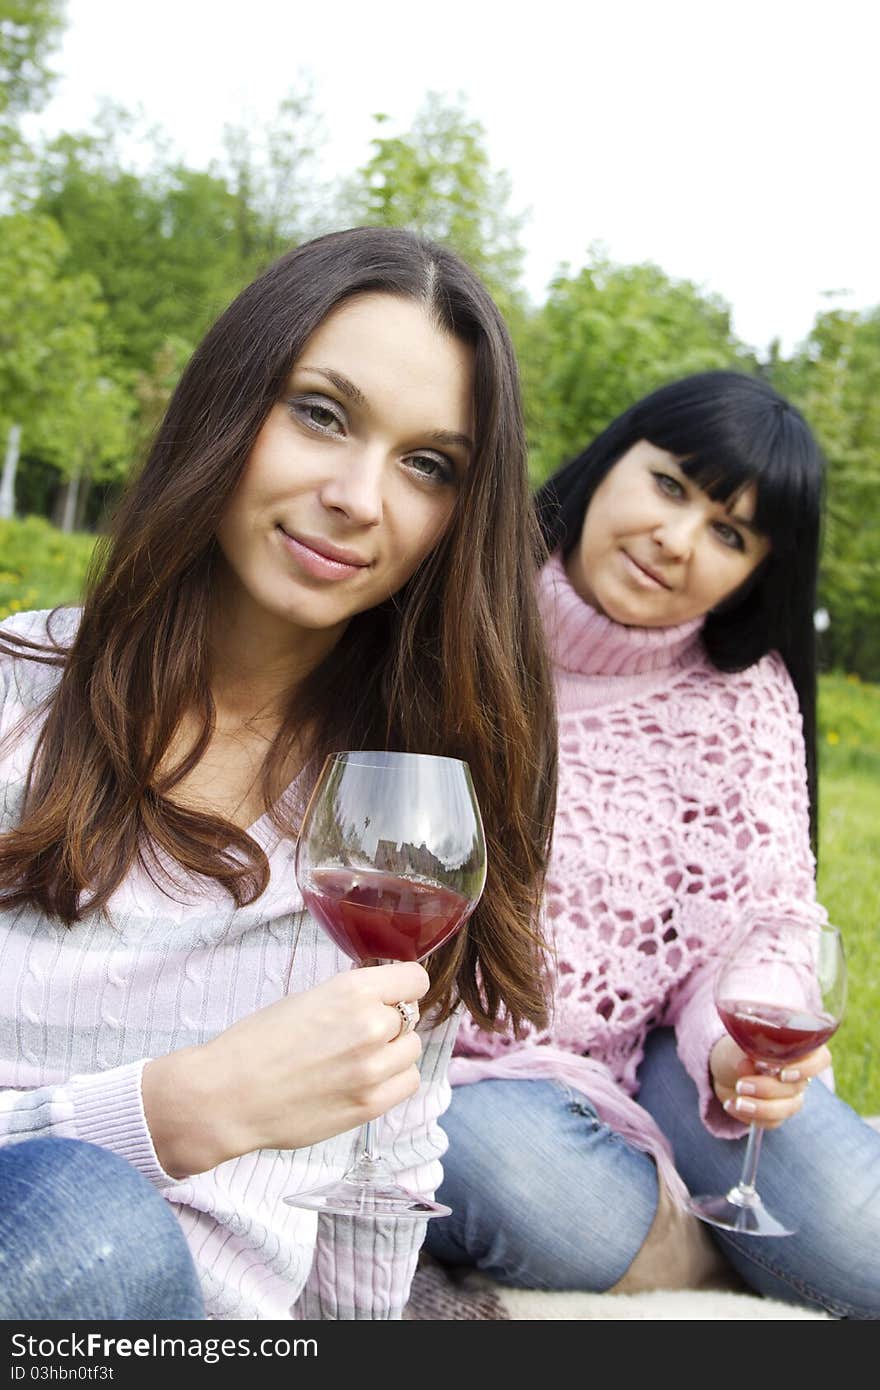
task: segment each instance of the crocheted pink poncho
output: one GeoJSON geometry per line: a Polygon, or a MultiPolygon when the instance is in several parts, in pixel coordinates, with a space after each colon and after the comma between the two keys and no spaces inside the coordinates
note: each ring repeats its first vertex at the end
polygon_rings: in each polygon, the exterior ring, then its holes
{"type": "Polygon", "coordinates": [[[724,1113],[711,1088],[708,1054],[724,1030],[713,1004],[712,980],[722,952],[753,912],[771,904],[808,921],[825,919],[815,900],[815,864],[810,850],[805,760],[797,697],[783,662],[775,653],[742,673],[721,673],[708,661],[699,636],[700,621],[672,629],[623,628],[588,606],[572,588],[556,555],[541,573],[541,605],[554,663],[560,722],[560,778],[552,854],[545,894],[545,931],[555,948],[555,996],[550,1026],[520,1039],[479,1031],[469,1018],[462,1023],[449,1076],[454,1085],[491,1077],[555,1077],[589,1097],[607,1123],[654,1156],[674,1197],[685,1193],[664,1137],[634,1100],[646,1035],[656,1025],[674,1026],[681,1060],[696,1084],[704,1124],[719,1137],[741,1137],[744,1127],[724,1113]]]}

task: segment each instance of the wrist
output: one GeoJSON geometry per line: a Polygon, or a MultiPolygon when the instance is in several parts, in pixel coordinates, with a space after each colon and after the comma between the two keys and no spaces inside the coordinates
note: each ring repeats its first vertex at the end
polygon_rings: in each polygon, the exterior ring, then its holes
{"type": "Polygon", "coordinates": [[[222,1093],[215,1083],[207,1047],[192,1046],[149,1061],[143,1069],[142,1093],[145,1116],[157,1157],[167,1175],[179,1180],[210,1169],[236,1154],[225,1133],[222,1093]]]}

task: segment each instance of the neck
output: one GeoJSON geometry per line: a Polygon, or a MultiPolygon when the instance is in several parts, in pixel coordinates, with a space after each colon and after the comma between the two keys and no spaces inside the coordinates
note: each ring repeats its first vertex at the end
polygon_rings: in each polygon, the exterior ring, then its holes
{"type": "Polygon", "coordinates": [[[664,628],[640,628],[623,626],[599,612],[577,594],[569,581],[559,553],[547,562],[541,577],[540,602],[548,639],[556,667],[583,676],[616,678],[627,676],[644,676],[675,668],[692,659],[700,649],[699,635],[703,618],[676,627],[664,628]]]}
{"type": "Polygon", "coordinates": [[[251,604],[224,602],[223,586],[218,586],[210,628],[210,683],[218,717],[226,716],[230,721],[262,721],[278,723],[293,691],[323,661],[339,640],[345,628],[344,624],[332,629],[304,629],[251,604]]]}

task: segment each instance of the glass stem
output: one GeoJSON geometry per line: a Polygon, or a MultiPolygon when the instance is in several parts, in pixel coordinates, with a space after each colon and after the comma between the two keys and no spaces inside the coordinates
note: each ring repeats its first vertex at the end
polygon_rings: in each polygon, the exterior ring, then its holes
{"type": "Polygon", "coordinates": [[[763,1133],[763,1128],[752,1123],[749,1127],[747,1143],[744,1157],[742,1170],[738,1185],[739,1189],[746,1196],[757,1197],[755,1182],[763,1133]]]}
{"type": "Polygon", "coordinates": [[[362,1142],[361,1161],[374,1162],[376,1157],[376,1122],[372,1120],[364,1123],[362,1142]]]}

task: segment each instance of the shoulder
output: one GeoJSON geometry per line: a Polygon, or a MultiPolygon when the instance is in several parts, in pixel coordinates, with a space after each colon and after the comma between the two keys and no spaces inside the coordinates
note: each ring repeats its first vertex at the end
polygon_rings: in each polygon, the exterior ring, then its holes
{"type": "Polygon", "coordinates": [[[764,721],[774,718],[787,723],[793,720],[800,724],[799,704],[796,690],[782,657],[773,650],[751,666],[741,671],[727,672],[712,668],[715,685],[726,700],[744,719],[764,721]]]}
{"type": "Polygon", "coordinates": [[[16,613],[0,621],[0,637],[9,634],[48,646],[68,646],[79,625],[81,610],[75,607],[65,607],[16,613]]]}
{"type": "Polygon", "coordinates": [[[802,764],[804,756],[803,723],[796,690],[783,659],[774,650],[743,671],[724,672],[707,662],[688,672],[684,682],[688,695],[683,702],[702,742],[711,745],[713,759],[734,768],[738,776],[745,776],[750,768],[802,764]]]}
{"type": "Polygon", "coordinates": [[[65,651],[71,646],[79,624],[80,610],[76,608],[32,611],[14,614],[0,623],[0,701],[18,700],[26,707],[43,697],[57,682],[65,651]]]}

